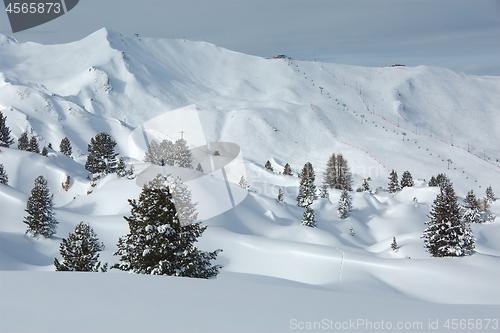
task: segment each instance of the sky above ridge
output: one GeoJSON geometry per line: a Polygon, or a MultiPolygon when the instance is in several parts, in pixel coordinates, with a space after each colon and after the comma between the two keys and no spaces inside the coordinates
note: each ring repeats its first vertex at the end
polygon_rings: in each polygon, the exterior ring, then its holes
{"type": "Polygon", "coordinates": [[[210,42],[235,51],[261,56],[285,54],[294,58],[367,66],[382,66],[400,63],[412,66],[423,65],[446,67],[459,72],[482,75],[500,75],[500,0],[269,0],[80,0],[79,4],[68,13],[52,21],[25,31],[13,34],[5,11],[0,12],[0,33],[13,36],[21,42],[32,41],[47,44],[66,43],[80,39],[103,27],[131,36],[136,33],[143,37],[164,38],[183,38],[210,42]]]}

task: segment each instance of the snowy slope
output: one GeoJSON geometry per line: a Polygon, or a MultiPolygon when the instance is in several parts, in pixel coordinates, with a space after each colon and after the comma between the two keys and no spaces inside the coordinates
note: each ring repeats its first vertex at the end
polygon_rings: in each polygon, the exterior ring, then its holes
{"type": "MultiPolygon", "coordinates": [[[[423,320],[426,326],[429,319],[493,317],[499,308],[500,220],[472,227],[477,240],[476,254],[467,258],[429,258],[420,239],[429,210],[439,190],[427,187],[425,179],[444,171],[452,180],[460,198],[471,188],[481,197],[489,184],[500,193],[500,149],[497,143],[500,133],[500,78],[468,76],[440,68],[420,67],[367,68],[296,60],[274,60],[240,54],[203,42],[130,38],[104,29],[71,44],[47,46],[33,43],[21,43],[0,34],[0,107],[16,140],[25,131],[37,136],[41,147],[52,144],[56,151],[62,138],[67,135],[73,147],[74,160],[52,150],[47,157],[17,150],[14,145],[0,151],[0,160],[9,175],[9,185],[0,187],[0,295],[9,302],[0,301],[0,331],[51,331],[54,327],[21,320],[23,305],[29,313],[54,301],[65,326],[76,323],[69,309],[77,307],[79,297],[70,306],[60,303],[73,284],[83,285],[77,297],[89,294],[103,302],[95,311],[85,305],[85,314],[98,314],[96,326],[72,327],[71,331],[136,331],[140,329],[126,321],[105,323],[113,311],[130,317],[149,303],[135,290],[128,309],[122,295],[126,290],[140,286],[154,305],[169,311],[169,321],[185,317],[184,311],[191,304],[199,305],[195,311],[204,318],[218,318],[217,325],[203,325],[204,321],[177,321],[171,327],[176,331],[288,331],[291,318],[313,322],[336,314],[338,320],[358,319],[360,313],[376,320],[423,320]],[[193,148],[207,143],[230,142],[238,144],[250,188],[248,193],[233,184],[231,190],[237,200],[235,208],[225,207],[218,202],[226,190],[220,171],[212,177],[186,172],[203,221],[210,226],[198,243],[203,250],[224,249],[217,261],[225,267],[214,281],[134,276],[112,271],[106,274],[64,274],[51,272],[61,238],[66,237],[79,221],[89,222],[106,246],[100,259],[111,264],[118,261],[113,255],[118,238],[129,231],[123,216],[129,214],[128,198],[138,198],[143,180],[152,167],[142,162],[134,140],[140,137],[177,139],[181,131],[193,148]],[[330,199],[319,199],[314,204],[319,227],[313,230],[300,225],[303,209],[296,206],[299,178],[277,174],[289,162],[295,175],[308,160],[315,166],[317,185],[321,182],[323,168],[331,153],[342,153],[350,163],[356,189],[368,175],[372,188],[386,187],[389,170],[410,170],[418,186],[391,195],[380,189],[379,194],[353,193],[355,207],[349,219],[341,220],[336,213],[339,191],[330,190],[330,199]],[[131,180],[110,175],[99,181],[92,193],[84,167],[89,139],[103,130],[111,134],[124,161],[134,164],[139,178],[131,180]],[[24,210],[35,178],[42,173],[53,193],[58,231],[54,238],[34,240],[25,237],[24,210]],[[194,295],[172,310],[168,299],[189,291],[194,295]],[[53,293],[37,291],[34,281],[43,281],[53,293]],[[60,185],[69,174],[72,180],[68,193],[60,185]],[[395,254],[389,246],[395,236],[401,249],[395,254]],[[285,203],[276,202],[279,187],[285,191],[285,203]],[[365,304],[363,310],[344,305],[349,302],[365,304]],[[276,172],[263,169],[266,159],[270,160],[276,172]],[[424,311],[421,317],[406,314],[424,311]]],[[[165,325],[149,312],[140,322],[149,322],[146,331],[161,331],[165,325]]],[[[491,206],[493,215],[500,216],[500,199],[491,206]]],[[[228,168],[237,183],[241,169],[228,168]]]]}

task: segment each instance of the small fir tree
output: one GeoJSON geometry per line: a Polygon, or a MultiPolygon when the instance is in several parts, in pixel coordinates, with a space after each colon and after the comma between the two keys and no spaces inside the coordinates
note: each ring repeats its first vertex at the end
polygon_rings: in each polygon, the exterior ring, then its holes
{"type": "Polygon", "coordinates": [[[324,184],[320,186],[319,191],[319,197],[323,199],[329,199],[328,185],[324,184]]]}
{"type": "Polygon", "coordinates": [[[439,185],[435,177],[433,176],[432,175],[428,183],[429,188],[430,187],[435,187],[439,186],[439,185]]]}
{"type": "Polygon", "coordinates": [[[316,222],[314,210],[309,206],[307,206],[306,209],[303,214],[302,225],[309,227],[316,228],[317,222],[316,222]]]}
{"type": "Polygon", "coordinates": [[[315,181],[315,175],[313,167],[311,163],[307,162],[304,166],[300,175],[301,179],[299,187],[299,192],[297,198],[297,205],[304,208],[311,205],[316,198],[315,196],[316,192],[316,187],[314,183],[315,181]]]}
{"type": "Polygon", "coordinates": [[[71,156],[72,154],[72,147],[70,141],[68,137],[64,137],[61,141],[59,148],[60,152],[65,155],[67,156],[71,156]]]}
{"type": "Polygon", "coordinates": [[[215,150],[213,154],[213,156],[221,156],[219,151],[217,150],[215,150]]]}
{"type": "Polygon", "coordinates": [[[212,266],[211,261],[216,259],[219,250],[211,252],[200,251],[194,244],[207,228],[206,226],[201,226],[201,222],[192,223],[184,226],[180,223],[173,199],[168,186],[166,177],[158,175],[157,179],[145,184],[138,200],[128,200],[131,207],[131,215],[125,218],[129,225],[129,233],[119,239],[118,250],[113,254],[120,257],[120,262],[116,267],[122,270],[140,274],[169,275],[199,278],[208,278],[216,276],[222,266],[216,265],[212,266]]]}
{"type": "Polygon", "coordinates": [[[355,233],[353,227],[351,226],[349,230],[350,235],[354,237],[355,235],[355,233]]]}
{"type": "Polygon", "coordinates": [[[18,144],[17,146],[18,150],[24,150],[24,151],[28,150],[29,143],[28,134],[27,132],[23,132],[20,136],[18,140],[18,144]]]}
{"type": "Polygon", "coordinates": [[[362,190],[366,192],[369,192],[371,190],[369,185],[367,179],[363,179],[362,190]]]}
{"type": "Polygon", "coordinates": [[[250,186],[248,184],[244,176],[242,175],[240,179],[239,184],[242,188],[247,189],[249,189],[250,186]]]}
{"type": "Polygon", "coordinates": [[[152,140],[148,146],[148,150],[146,151],[145,156],[143,160],[144,162],[149,163],[160,165],[161,165],[161,161],[162,157],[160,153],[160,149],[158,143],[154,140],[152,140]]]}
{"type": "Polygon", "coordinates": [[[103,250],[104,246],[99,240],[93,229],[87,224],[80,222],[75,228],[74,232],[69,234],[67,239],[63,238],[59,247],[59,251],[64,261],[60,262],[56,257],[54,260],[54,264],[56,271],[69,271],[92,272],[98,272],[100,267],[102,272],[107,271],[107,263],[102,268],[99,259],[99,252],[103,250]]]}
{"type": "Polygon", "coordinates": [[[474,194],[473,190],[470,190],[464,200],[464,203],[460,210],[463,222],[468,223],[481,223],[482,219],[480,211],[480,203],[474,194]]]}
{"type": "Polygon", "coordinates": [[[58,223],[55,218],[52,208],[53,204],[52,200],[53,196],[48,187],[46,179],[42,176],[38,176],[35,180],[33,189],[31,190],[31,194],[28,199],[26,211],[28,214],[24,219],[24,223],[28,225],[26,233],[31,237],[35,237],[39,235],[47,238],[50,237],[56,233],[56,227],[58,223]]]}
{"type": "Polygon", "coordinates": [[[117,177],[120,178],[127,176],[127,172],[126,167],[124,161],[122,157],[120,157],[118,163],[116,170],[117,177]]]}
{"type": "Polygon", "coordinates": [[[475,241],[469,223],[462,222],[459,207],[452,184],[440,188],[440,192],[435,199],[429,215],[430,220],[425,223],[429,226],[425,230],[422,236],[424,240],[424,247],[433,257],[446,257],[450,256],[454,257],[471,255],[475,246],[475,241]]]}
{"type": "Polygon", "coordinates": [[[493,203],[495,200],[495,195],[492,189],[492,188],[491,184],[486,190],[486,199],[490,202],[488,203],[493,203]]]}
{"type": "Polygon", "coordinates": [[[65,182],[62,183],[62,185],[63,189],[67,192],[69,189],[71,179],[69,175],[66,178],[65,182]]]}
{"type": "Polygon", "coordinates": [[[0,164],[0,184],[8,185],[8,176],[6,172],[3,164],[0,164]]]}
{"type": "Polygon", "coordinates": [[[2,114],[4,113],[0,112],[0,147],[4,147],[9,148],[14,142],[13,138],[10,135],[11,131],[9,127],[7,126],[6,121],[7,117],[2,114]]]}
{"type": "Polygon", "coordinates": [[[393,237],[393,240],[391,244],[391,249],[395,252],[397,252],[398,248],[399,248],[395,237],[393,237]]]}
{"type": "Polygon", "coordinates": [[[273,171],[273,168],[269,160],[265,163],[265,168],[271,171],[273,171]]]}
{"type": "Polygon", "coordinates": [[[91,139],[87,149],[89,153],[85,166],[85,169],[89,171],[93,175],[105,175],[116,171],[117,157],[118,153],[115,153],[115,149],[116,143],[107,132],[101,132],[91,139]]]}
{"type": "Polygon", "coordinates": [[[388,190],[389,193],[395,193],[401,189],[399,185],[398,178],[396,171],[392,170],[389,177],[388,190]]]}
{"type": "Polygon", "coordinates": [[[203,173],[204,172],[202,167],[201,163],[198,163],[197,168],[196,166],[196,170],[203,173]]]}
{"type": "Polygon", "coordinates": [[[283,198],[284,196],[283,192],[281,188],[279,188],[279,191],[277,199],[278,202],[283,202],[284,198],[283,198]]]}
{"type": "Polygon", "coordinates": [[[401,188],[409,187],[413,187],[414,186],[414,182],[411,173],[408,171],[404,171],[404,172],[401,179],[401,188]]]}
{"type": "Polygon", "coordinates": [[[132,180],[130,179],[135,179],[136,176],[134,172],[134,165],[132,164],[131,163],[128,171],[127,174],[127,179],[132,180]]]}
{"type": "Polygon", "coordinates": [[[48,152],[47,148],[45,147],[44,146],[41,152],[42,157],[43,156],[47,156],[48,152]]]}
{"type": "Polygon", "coordinates": [[[287,162],[284,167],[284,169],[283,174],[286,175],[293,176],[293,173],[292,173],[290,165],[287,162]]]}
{"type": "Polygon", "coordinates": [[[347,218],[352,210],[352,197],[351,197],[346,189],[344,189],[339,200],[339,206],[337,210],[338,214],[339,217],[343,219],[347,218]]]}
{"type": "Polygon", "coordinates": [[[36,136],[32,136],[30,139],[28,146],[27,151],[35,153],[40,154],[40,151],[38,143],[36,136]]]}
{"type": "Polygon", "coordinates": [[[174,144],[173,150],[173,154],[174,166],[185,168],[192,168],[191,160],[192,160],[191,152],[189,148],[187,146],[187,141],[183,139],[178,139],[174,144]]]}

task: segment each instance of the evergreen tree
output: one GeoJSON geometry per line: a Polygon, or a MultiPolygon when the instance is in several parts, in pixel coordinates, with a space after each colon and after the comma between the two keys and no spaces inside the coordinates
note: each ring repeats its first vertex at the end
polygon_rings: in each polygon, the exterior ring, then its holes
{"type": "Polygon", "coordinates": [[[430,183],[429,181],[429,186],[433,186],[445,187],[451,185],[452,185],[451,180],[443,173],[441,173],[436,176],[437,177],[432,177],[430,183]],[[434,178],[434,181],[433,180],[433,179],[434,178]],[[432,185],[431,184],[432,181],[432,185]]]}
{"type": "Polygon", "coordinates": [[[316,228],[317,223],[315,219],[315,214],[313,209],[309,206],[307,206],[306,209],[303,214],[302,225],[314,228],[316,228]]]}
{"type": "Polygon", "coordinates": [[[273,168],[269,160],[265,163],[265,168],[271,171],[273,171],[273,168]]]}
{"type": "Polygon", "coordinates": [[[143,274],[183,276],[197,278],[209,278],[217,275],[221,266],[217,265],[212,266],[210,261],[215,259],[220,250],[209,252],[200,251],[194,244],[207,228],[199,222],[183,225],[179,221],[173,199],[168,186],[166,186],[167,178],[158,174],[157,179],[145,184],[138,200],[128,200],[131,207],[131,215],[125,218],[129,225],[130,232],[118,240],[118,250],[114,255],[120,256],[120,262],[116,267],[122,270],[143,274]]]}
{"type": "Polygon", "coordinates": [[[354,237],[355,235],[355,233],[352,226],[351,226],[349,230],[350,235],[354,237]]]}
{"type": "Polygon", "coordinates": [[[328,185],[324,184],[320,186],[319,191],[319,197],[323,199],[329,199],[328,185]]]}
{"type": "Polygon", "coordinates": [[[66,178],[65,182],[62,183],[62,185],[63,189],[67,192],[69,189],[71,179],[69,175],[66,178]]]}
{"type": "Polygon", "coordinates": [[[10,135],[11,131],[7,125],[6,126],[6,121],[7,117],[6,116],[5,117],[1,111],[0,113],[0,147],[4,147],[9,148],[10,145],[14,143],[14,141],[10,135]]]}
{"type": "Polygon", "coordinates": [[[192,158],[190,149],[187,146],[187,141],[183,139],[178,139],[174,144],[173,150],[173,154],[174,166],[185,168],[192,168],[191,162],[192,158]]]}
{"type": "Polygon", "coordinates": [[[2,164],[0,164],[0,184],[8,185],[8,176],[4,168],[4,165],[2,164]]]}
{"type": "Polygon", "coordinates": [[[347,218],[352,210],[352,197],[351,197],[346,189],[344,189],[339,200],[339,206],[337,210],[338,214],[339,217],[343,219],[347,218]]]}
{"type": "Polygon", "coordinates": [[[464,223],[481,223],[482,221],[480,210],[481,210],[479,201],[474,194],[473,190],[470,190],[464,200],[464,203],[460,210],[461,212],[461,217],[464,223]]]}
{"type": "Polygon", "coordinates": [[[392,171],[389,177],[388,192],[391,193],[395,193],[401,189],[399,185],[397,173],[393,170],[392,171]]]}
{"type": "Polygon", "coordinates": [[[391,249],[395,252],[397,252],[398,248],[399,248],[395,237],[393,237],[393,242],[391,244],[391,249]]]}
{"type": "Polygon", "coordinates": [[[41,152],[42,157],[43,156],[47,156],[48,152],[47,148],[45,147],[44,146],[41,152]]]}
{"type": "Polygon", "coordinates": [[[169,188],[171,194],[173,199],[177,214],[177,217],[181,225],[182,226],[186,226],[197,222],[198,213],[196,211],[196,207],[197,203],[192,203],[192,195],[190,190],[183,183],[180,177],[174,177],[170,175],[167,175],[167,181],[169,188]]]}
{"type": "Polygon", "coordinates": [[[128,171],[127,174],[127,179],[133,179],[137,176],[134,173],[134,165],[132,164],[131,163],[128,171]]]}
{"type": "Polygon", "coordinates": [[[283,200],[283,195],[284,195],[282,190],[283,189],[279,188],[279,191],[277,199],[278,202],[283,202],[284,198],[283,200]]]}
{"type": "Polygon", "coordinates": [[[219,151],[217,150],[215,150],[213,154],[213,156],[221,156],[219,151]]]}
{"type": "Polygon", "coordinates": [[[52,200],[53,196],[48,187],[46,179],[42,176],[38,176],[34,182],[34,186],[28,199],[26,211],[28,214],[24,219],[24,221],[28,226],[26,233],[30,236],[33,237],[40,235],[47,238],[56,233],[56,227],[58,223],[55,218],[52,210],[53,204],[52,200]]]}
{"type": "Polygon", "coordinates": [[[337,154],[339,155],[332,154],[327,163],[327,167],[326,167],[323,180],[323,184],[327,185],[330,188],[352,191],[352,177],[347,161],[343,158],[342,154],[337,154]]]}
{"type": "Polygon", "coordinates": [[[146,151],[145,156],[143,160],[144,162],[159,165],[161,165],[161,162],[160,162],[162,158],[160,153],[160,149],[158,143],[154,140],[152,140],[148,146],[148,150],[146,151]]]}
{"type": "MultiPolygon", "coordinates": [[[[101,265],[98,252],[103,250],[104,245],[99,240],[90,225],[80,222],[75,228],[74,232],[69,234],[67,239],[63,238],[59,247],[59,251],[64,261],[59,262],[57,258],[54,259],[54,265],[57,271],[70,271],[93,272],[98,272],[101,265]]],[[[102,273],[107,270],[107,263],[101,269],[102,273]]]]}
{"type": "Polygon", "coordinates": [[[315,179],[315,175],[313,167],[311,163],[307,162],[304,166],[300,175],[301,179],[299,187],[299,192],[297,198],[297,205],[304,208],[312,204],[315,199],[316,190],[316,186],[314,185],[315,179]]]}
{"type": "Polygon", "coordinates": [[[431,178],[428,184],[429,187],[435,187],[439,186],[439,185],[435,177],[433,176],[431,176],[431,178]]]}
{"type": "Polygon", "coordinates": [[[369,192],[371,190],[367,180],[365,179],[363,179],[362,190],[366,192],[369,192]]]}
{"type": "MultiPolygon", "coordinates": [[[[160,144],[158,148],[159,150],[158,154],[159,160],[156,164],[174,166],[175,164],[174,150],[175,150],[174,144],[171,141],[164,139],[160,144]]],[[[189,158],[191,158],[190,151],[189,152],[189,158]]]]}
{"type": "Polygon", "coordinates": [[[117,165],[116,172],[118,178],[121,178],[127,176],[127,172],[126,167],[124,161],[122,157],[120,157],[117,165]]]}
{"type": "Polygon", "coordinates": [[[440,192],[434,201],[431,211],[429,215],[430,220],[425,223],[429,226],[425,230],[422,236],[424,240],[424,246],[429,253],[435,257],[458,256],[464,256],[472,254],[475,246],[475,241],[469,223],[465,223],[461,219],[459,207],[452,184],[449,184],[440,188],[440,192]]]}
{"type": "Polygon", "coordinates": [[[292,176],[293,174],[291,170],[291,168],[289,164],[287,162],[284,167],[284,169],[283,174],[286,175],[292,176]]]}
{"type": "Polygon", "coordinates": [[[404,171],[404,172],[401,179],[401,188],[409,187],[413,187],[414,185],[414,181],[413,181],[411,173],[408,171],[404,171]]]}
{"type": "Polygon", "coordinates": [[[196,170],[203,173],[204,172],[202,167],[201,163],[198,163],[197,168],[196,166],[196,170]]]}
{"type": "Polygon", "coordinates": [[[115,153],[114,149],[116,145],[116,143],[108,133],[103,132],[90,139],[90,143],[88,146],[88,150],[89,154],[84,168],[89,171],[92,175],[103,174],[108,174],[116,171],[117,157],[118,153],[115,153]]]}
{"type": "Polygon", "coordinates": [[[61,153],[67,156],[71,156],[72,152],[72,147],[70,141],[68,137],[64,137],[61,141],[59,148],[61,153]]]}
{"type": "Polygon", "coordinates": [[[28,150],[29,142],[28,136],[27,132],[23,132],[20,136],[18,140],[18,146],[17,144],[18,150],[24,150],[24,151],[28,150]]]}
{"type": "Polygon", "coordinates": [[[486,199],[490,202],[488,203],[493,203],[495,200],[495,195],[492,189],[491,184],[486,190],[486,199]]]}
{"type": "Polygon", "coordinates": [[[37,136],[32,136],[30,139],[28,146],[27,151],[35,153],[40,154],[40,151],[37,138],[35,137],[37,136]]]}
{"type": "Polygon", "coordinates": [[[247,189],[249,189],[250,186],[248,184],[244,176],[242,175],[240,179],[239,184],[242,188],[247,189]]]}

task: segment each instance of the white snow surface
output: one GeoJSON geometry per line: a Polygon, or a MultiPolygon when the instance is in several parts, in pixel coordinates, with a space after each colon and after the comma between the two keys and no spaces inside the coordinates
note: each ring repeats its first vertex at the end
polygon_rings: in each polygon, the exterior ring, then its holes
{"type": "MultiPolygon", "coordinates": [[[[496,219],[491,223],[472,226],[477,243],[474,255],[463,258],[432,258],[423,248],[422,234],[429,210],[439,190],[427,186],[427,179],[443,171],[452,180],[460,201],[471,188],[481,198],[489,185],[500,194],[500,77],[470,76],[430,66],[370,68],[297,60],[273,60],[237,53],[203,42],[130,38],[104,28],[79,41],[63,45],[21,43],[0,34],[0,107],[16,141],[10,148],[1,148],[0,159],[9,177],[9,185],[0,185],[0,332],[93,332],[104,331],[129,332],[287,332],[318,321],[326,331],[325,321],[358,323],[356,331],[377,331],[365,322],[422,322],[423,328],[403,331],[430,332],[429,323],[438,320],[441,332],[447,319],[500,319],[500,199],[489,208],[496,219]],[[137,157],[139,132],[150,138],[177,140],[181,133],[194,149],[205,141],[215,150],[219,141],[235,143],[242,149],[225,170],[206,175],[195,171],[176,170],[191,180],[184,183],[192,189],[200,217],[208,228],[197,244],[205,250],[223,249],[216,262],[224,266],[217,278],[209,280],[135,275],[113,270],[107,273],[54,273],[53,259],[60,258],[58,247],[80,221],[90,224],[105,246],[99,259],[114,265],[117,239],[129,231],[124,217],[131,212],[127,199],[138,199],[144,174],[152,168],[137,157]],[[340,191],[330,190],[330,199],[318,199],[313,205],[318,223],[316,230],[301,225],[303,209],[296,206],[299,180],[296,176],[306,161],[314,164],[318,186],[330,154],[341,152],[350,164],[356,189],[367,176],[372,189],[380,188],[377,194],[353,193],[353,213],[344,221],[336,216],[340,191]],[[133,163],[139,178],[131,180],[110,175],[100,180],[89,196],[90,183],[84,166],[90,137],[106,130],[117,142],[116,149],[127,163],[133,163]],[[37,175],[44,175],[54,196],[56,218],[59,222],[57,234],[49,239],[28,239],[23,221],[27,200],[37,175]],[[391,169],[411,172],[417,186],[390,195],[385,191],[391,169]],[[46,157],[15,149],[18,138],[25,130],[38,137],[40,148],[51,143],[54,148],[46,157]],[[56,151],[65,135],[72,141],[73,159],[56,151]],[[287,162],[292,166],[294,177],[277,174],[287,162]],[[248,193],[236,185],[243,173],[250,186],[248,193]],[[229,184],[235,207],[228,203],[225,177],[236,184],[229,184]],[[70,189],[66,193],[60,184],[71,175],[70,189]],[[285,192],[283,204],[276,201],[279,187],[285,192]],[[188,106],[185,117],[170,112],[188,106]],[[396,253],[390,248],[394,236],[400,248],[396,253]],[[154,125],[155,119],[168,122],[164,127],[154,125]],[[269,159],[275,172],[262,167],[269,159]]],[[[230,163],[222,158],[206,163],[230,163]]]]}

